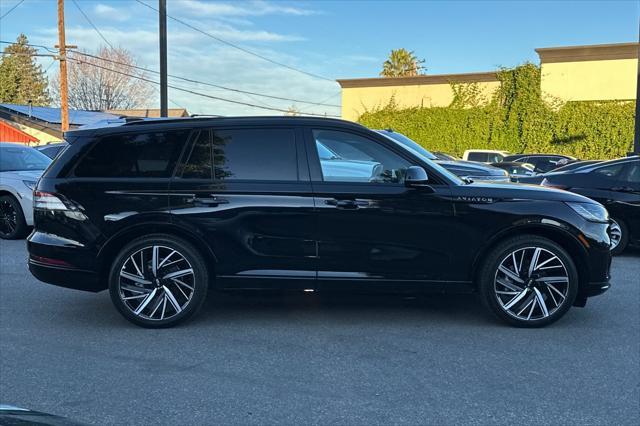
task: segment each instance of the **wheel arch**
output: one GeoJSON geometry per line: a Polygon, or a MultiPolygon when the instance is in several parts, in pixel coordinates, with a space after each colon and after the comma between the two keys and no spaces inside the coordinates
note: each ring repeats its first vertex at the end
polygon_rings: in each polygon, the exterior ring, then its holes
{"type": "Polygon", "coordinates": [[[215,268],[214,266],[217,262],[217,258],[211,248],[201,236],[189,229],[170,223],[147,223],[143,224],[133,225],[122,230],[111,237],[103,244],[98,253],[97,258],[97,267],[99,276],[105,286],[107,286],[108,272],[114,258],[125,245],[136,238],[152,234],[163,234],[177,237],[190,243],[201,253],[205,260],[211,283],[215,275],[215,268]]]}
{"type": "Polygon", "coordinates": [[[588,284],[589,270],[588,259],[588,255],[580,240],[569,231],[559,227],[555,226],[540,224],[528,224],[505,230],[497,234],[487,242],[479,252],[473,263],[472,270],[472,275],[474,282],[477,286],[477,276],[486,257],[497,245],[508,239],[516,236],[531,235],[546,238],[554,242],[563,248],[571,257],[575,264],[579,278],[579,288],[588,284]]]}

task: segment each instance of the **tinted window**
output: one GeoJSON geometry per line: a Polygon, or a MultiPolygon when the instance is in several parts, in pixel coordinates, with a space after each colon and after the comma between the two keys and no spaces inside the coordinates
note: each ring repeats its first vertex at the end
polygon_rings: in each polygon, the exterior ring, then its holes
{"type": "Polygon", "coordinates": [[[231,180],[229,179],[272,181],[276,180],[293,181],[298,180],[297,159],[294,131],[290,129],[236,129],[234,130],[215,130],[213,134],[213,153],[215,178],[221,180],[231,180]]]}
{"type": "Polygon", "coordinates": [[[51,159],[37,150],[28,147],[12,146],[4,146],[0,148],[0,172],[13,171],[40,170],[44,170],[51,163],[51,159]]]}
{"type": "Polygon", "coordinates": [[[619,163],[621,164],[617,164],[609,166],[598,168],[592,172],[597,176],[612,179],[617,179],[621,172],[624,167],[624,163],[619,163]]]}
{"type": "Polygon", "coordinates": [[[503,161],[504,156],[502,154],[496,153],[490,153],[486,156],[488,157],[488,162],[499,162],[503,161]]]}
{"type": "Polygon", "coordinates": [[[103,137],[91,148],[89,152],[81,161],[76,168],[75,175],[79,177],[125,177],[129,178],[142,177],[171,177],[178,157],[189,132],[184,130],[178,131],[158,132],[112,135],[103,137]]]}
{"type": "Polygon", "coordinates": [[[535,170],[540,173],[544,173],[552,170],[557,168],[558,160],[557,158],[549,157],[539,157],[534,159],[534,161],[530,161],[530,163],[535,164],[535,170]]]}
{"type": "Polygon", "coordinates": [[[408,147],[422,155],[428,159],[433,160],[438,158],[433,154],[411,139],[400,133],[381,130],[383,131],[376,131],[383,135],[391,138],[395,141],[407,147],[408,147]]]}
{"type": "Polygon", "coordinates": [[[635,184],[640,184],[640,161],[637,161],[627,165],[625,169],[624,174],[623,180],[630,183],[635,184]]]}
{"type": "Polygon", "coordinates": [[[487,153],[472,152],[468,154],[468,160],[471,161],[486,162],[488,157],[487,153]]]}
{"type": "Polygon", "coordinates": [[[318,151],[324,181],[359,182],[390,183],[403,183],[406,170],[410,165],[406,160],[374,141],[348,132],[328,130],[314,130],[313,134],[316,141],[316,147],[318,151]],[[337,155],[328,159],[325,153],[326,148],[337,155]]]}
{"type": "Polygon", "coordinates": [[[212,155],[211,137],[210,131],[204,130],[197,135],[194,142],[191,146],[189,152],[185,156],[186,160],[182,172],[182,178],[189,179],[211,179],[213,166],[212,155]]]}

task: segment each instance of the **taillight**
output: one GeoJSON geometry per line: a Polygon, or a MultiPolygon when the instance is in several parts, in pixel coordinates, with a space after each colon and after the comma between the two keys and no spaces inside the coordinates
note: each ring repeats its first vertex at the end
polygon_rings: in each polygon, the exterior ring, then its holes
{"type": "Polygon", "coordinates": [[[568,186],[554,183],[549,182],[545,177],[541,183],[542,186],[558,189],[562,189],[564,190],[569,188],[568,186]]]}
{"type": "Polygon", "coordinates": [[[55,195],[51,193],[42,191],[34,191],[34,209],[38,210],[59,211],[66,211],[70,210],[65,204],[62,200],[55,195]]]}

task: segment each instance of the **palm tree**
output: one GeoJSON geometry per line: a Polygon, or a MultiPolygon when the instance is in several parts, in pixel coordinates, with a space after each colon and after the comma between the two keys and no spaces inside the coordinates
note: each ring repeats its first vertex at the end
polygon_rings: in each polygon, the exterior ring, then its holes
{"type": "Polygon", "coordinates": [[[423,70],[427,69],[421,65],[426,61],[423,59],[419,59],[415,56],[413,51],[408,51],[403,48],[392,50],[387,60],[383,64],[383,69],[380,74],[382,77],[391,77],[414,76],[421,74],[423,70]]]}

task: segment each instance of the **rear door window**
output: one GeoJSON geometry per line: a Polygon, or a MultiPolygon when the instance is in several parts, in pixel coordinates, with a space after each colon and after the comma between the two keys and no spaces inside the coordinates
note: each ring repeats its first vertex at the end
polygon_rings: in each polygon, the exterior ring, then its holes
{"type": "Polygon", "coordinates": [[[181,177],[185,179],[212,179],[213,173],[213,169],[211,137],[211,132],[208,130],[203,130],[196,135],[194,142],[189,148],[184,158],[186,159],[182,168],[181,177]]]}
{"type": "Polygon", "coordinates": [[[75,169],[75,177],[131,178],[141,178],[154,177],[165,178],[171,176],[184,144],[189,134],[189,130],[177,130],[173,131],[118,134],[105,136],[98,141],[82,159],[75,169]]]}
{"type": "Polygon", "coordinates": [[[293,129],[283,128],[263,128],[261,129],[226,129],[213,131],[213,151],[214,179],[219,180],[298,181],[298,175],[295,133],[293,129]]]}

